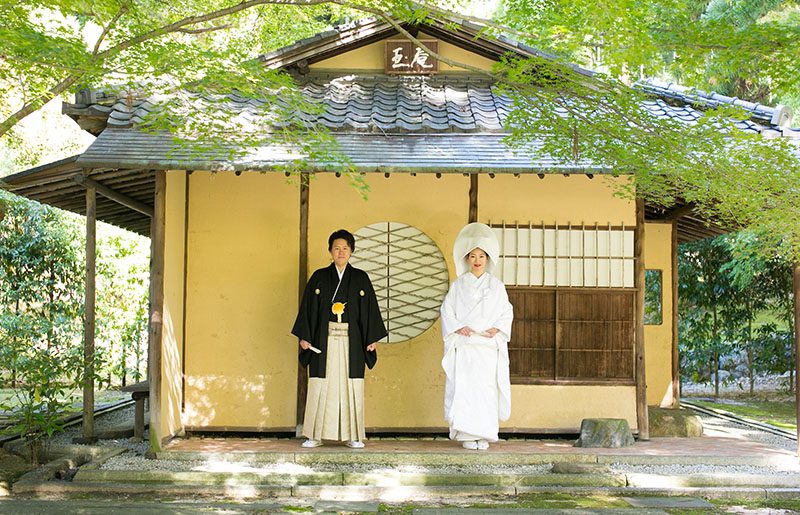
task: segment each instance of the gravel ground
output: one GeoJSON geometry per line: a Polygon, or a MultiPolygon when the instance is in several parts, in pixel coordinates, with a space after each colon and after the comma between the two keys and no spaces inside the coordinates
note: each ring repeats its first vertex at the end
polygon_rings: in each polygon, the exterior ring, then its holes
{"type": "MultiPolygon", "coordinates": [[[[129,452],[108,460],[101,468],[105,470],[152,470],[177,472],[183,471],[278,473],[341,472],[372,473],[405,473],[450,474],[457,473],[480,474],[540,474],[549,472],[552,465],[507,466],[489,465],[424,467],[407,465],[394,467],[385,467],[372,464],[322,464],[310,467],[292,463],[249,463],[201,460],[193,461],[144,459],[148,447],[146,434],[144,443],[134,443],[125,439],[100,441],[99,445],[126,448],[129,452]]],[[[720,473],[756,474],[760,473],[775,474],[800,474],[800,465],[789,464],[785,468],[746,466],[673,465],[640,465],[612,464],[613,472],[624,473],[679,474],[720,473]]],[[[797,450],[797,442],[778,436],[763,432],[725,420],[699,414],[706,429],[717,429],[773,447],[793,452],[797,450]]],[[[96,428],[100,430],[123,425],[132,421],[134,414],[133,405],[124,409],[101,415],[95,419],[96,428]]],[[[81,436],[81,426],[75,426],[54,437],[53,444],[71,444],[73,438],[81,436]]],[[[696,387],[694,394],[708,393],[708,386],[705,390],[696,387]]]]}
{"type": "Polygon", "coordinates": [[[767,432],[761,431],[723,419],[712,417],[698,413],[695,413],[701,417],[704,428],[717,428],[735,432],[741,436],[750,440],[759,442],[771,447],[787,450],[793,452],[797,452],[797,441],[767,432]]]}
{"type": "MultiPolygon", "coordinates": [[[[105,413],[99,416],[95,417],[95,429],[101,431],[128,424],[132,424],[134,417],[134,406],[132,405],[125,408],[105,413]]],[[[138,455],[143,456],[148,448],[147,437],[149,436],[145,430],[145,437],[143,442],[131,442],[127,438],[115,440],[100,440],[97,445],[113,447],[121,447],[126,448],[138,455]]],[[[80,424],[68,428],[64,431],[54,436],[51,443],[57,445],[68,445],[73,444],[73,439],[82,436],[82,429],[80,424]]]]}
{"type": "Polygon", "coordinates": [[[183,471],[274,473],[348,472],[360,473],[411,474],[419,473],[436,474],[484,473],[501,474],[540,474],[549,472],[551,464],[520,466],[449,466],[431,467],[408,465],[390,467],[371,464],[319,464],[312,467],[293,463],[260,463],[250,464],[239,462],[210,461],[206,460],[190,461],[166,460],[149,460],[130,454],[125,454],[112,458],[102,465],[101,470],[153,470],[178,472],[183,471]]]}
{"type": "MultiPolygon", "coordinates": [[[[788,376],[767,375],[754,377],[754,389],[755,393],[768,392],[785,392],[788,381],[788,376]]],[[[682,395],[711,395],[714,390],[713,383],[701,384],[689,382],[682,382],[680,391],[682,395]]],[[[720,393],[725,394],[741,394],[749,391],[749,381],[745,378],[740,378],[730,382],[720,384],[720,393]]]]}
{"type": "MultiPolygon", "coordinates": [[[[549,472],[553,464],[521,466],[510,466],[488,465],[426,467],[406,465],[395,467],[383,467],[372,464],[322,464],[310,467],[292,463],[264,463],[250,464],[238,462],[210,461],[148,460],[143,457],[145,448],[109,459],[101,468],[105,470],[153,470],[177,472],[184,471],[273,473],[346,472],[369,473],[412,473],[445,474],[461,473],[474,474],[540,474],[549,472]]],[[[612,464],[612,471],[620,473],[643,473],[673,475],[723,473],[746,474],[781,474],[788,475],[800,473],[800,464],[788,464],[784,467],[685,465],[642,465],[612,464]]],[[[751,440],[758,441],[766,445],[791,451],[796,450],[796,443],[788,439],[762,432],[721,419],[700,415],[705,427],[723,430],[751,440]]]]}

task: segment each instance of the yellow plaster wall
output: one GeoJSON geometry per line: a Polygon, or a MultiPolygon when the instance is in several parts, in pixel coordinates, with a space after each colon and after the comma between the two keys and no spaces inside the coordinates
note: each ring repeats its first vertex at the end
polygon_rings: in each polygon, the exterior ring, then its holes
{"type": "MultiPolygon", "coordinates": [[[[296,313],[299,208],[298,189],[277,174],[216,174],[196,172],[190,176],[187,273],[186,400],[184,423],[187,428],[224,429],[293,429],[295,422],[297,343],[289,332],[296,313]]],[[[309,273],[330,263],[326,239],[332,231],[342,227],[353,231],[378,221],[397,221],[418,227],[438,245],[454,278],[451,249],[457,232],[467,222],[469,178],[461,175],[431,175],[369,175],[370,197],[365,202],[347,179],[319,173],[311,182],[309,225],[309,273]]],[[[365,423],[370,429],[443,428],[444,375],[441,369],[442,343],[439,322],[411,341],[380,345],[378,366],[366,375],[365,423]]],[[[519,177],[499,175],[494,179],[479,177],[479,221],[577,221],[633,225],[633,205],[612,196],[613,178],[573,176],[519,177]]],[[[574,430],[585,417],[623,417],[636,427],[634,387],[516,385],[512,387],[513,402],[512,417],[503,428],[574,430]]],[[[169,270],[179,266],[179,226],[168,226],[169,270]]],[[[173,320],[180,318],[171,308],[183,284],[170,282],[169,316],[173,320]]],[[[179,201],[169,200],[169,219],[180,220],[179,201]]],[[[170,385],[181,376],[170,367],[170,385]]]]}
{"type": "Polygon", "coordinates": [[[671,272],[672,266],[672,225],[663,223],[646,223],[645,228],[644,249],[646,269],[662,270],[662,323],[658,325],[645,325],[645,361],[647,388],[647,405],[671,405],[672,351],[672,315],[673,317],[671,272]]]}
{"type": "MultiPolygon", "coordinates": [[[[485,175],[479,176],[478,199],[478,220],[482,222],[554,223],[593,224],[635,225],[635,203],[613,196],[614,189],[625,179],[596,175],[592,180],[582,175],[546,175],[541,180],[535,175],[522,175],[518,177],[499,174],[493,179],[485,175]]],[[[578,429],[583,418],[598,417],[626,418],[632,428],[637,428],[635,390],[634,386],[584,386],[512,385],[512,416],[502,427],[568,429],[578,429]]]]}
{"type": "MultiPolygon", "coordinates": [[[[309,66],[313,70],[330,70],[334,69],[343,70],[384,70],[384,41],[382,40],[318,62],[309,66]]],[[[471,65],[484,70],[490,70],[495,62],[491,60],[444,41],[439,41],[439,54],[458,62],[471,65]]],[[[440,62],[439,67],[439,72],[458,71],[466,71],[462,68],[456,67],[440,62]]],[[[417,39],[435,39],[420,33],[417,39]]],[[[403,39],[400,35],[388,39],[403,39]]]]}
{"type": "MultiPolygon", "coordinates": [[[[380,221],[394,221],[412,225],[426,234],[437,244],[452,270],[452,247],[455,237],[468,218],[469,178],[461,175],[446,175],[438,179],[432,174],[420,174],[415,177],[405,174],[393,174],[388,178],[378,175],[368,175],[371,190],[368,201],[362,200],[345,178],[337,178],[330,174],[318,174],[312,182],[310,193],[309,238],[309,273],[330,263],[330,256],[327,250],[327,238],[335,229],[344,228],[354,232],[361,227],[380,221]]],[[[418,337],[404,342],[379,345],[377,366],[365,375],[365,425],[369,428],[446,428],[443,415],[444,375],[441,366],[443,347],[439,321],[418,337]]]]}
{"type": "Polygon", "coordinates": [[[183,337],[183,311],[184,264],[185,196],[185,172],[181,171],[166,171],[164,275],[164,302],[161,356],[161,403],[160,434],[162,438],[175,435],[182,430],[181,411],[181,393],[182,383],[181,368],[183,337]]]}
{"type": "Polygon", "coordinates": [[[189,198],[189,254],[187,278],[186,391],[185,423],[187,427],[230,429],[243,428],[295,429],[297,359],[296,341],[290,334],[297,308],[299,217],[299,188],[289,184],[282,174],[245,173],[238,177],[229,173],[196,172],[190,175],[189,198]]]}
{"type": "Polygon", "coordinates": [[[637,428],[635,387],[631,386],[531,385],[512,385],[512,401],[511,416],[509,420],[501,423],[501,429],[508,428],[573,432],[579,429],[584,418],[625,418],[631,428],[637,428]]]}
{"type": "Polygon", "coordinates": [[[498,223],[504,220],[508,223],[544,222],[548,224],[569,222],[579,225],[583,222],[588,225],[596,223],[618,225],[622,223],[629,227],[635,225],[635,203],[613,196],[614,191],[627,179],[600,175],[590,179],[583,175],[571,175],[567,177],[554,174],[546,175],[541,180],[534,174],[515,176],[498,173],[493,179],[486,175],[479,175],[478,200],[478,221],[498,223]]]}

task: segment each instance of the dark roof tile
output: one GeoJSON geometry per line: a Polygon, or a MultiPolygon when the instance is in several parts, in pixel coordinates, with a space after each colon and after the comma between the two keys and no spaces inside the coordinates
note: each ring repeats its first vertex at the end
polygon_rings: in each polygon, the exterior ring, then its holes
{"type": "Polygon", "coordinates": [[[764,130],[772,126],[784,127],[790,124],[792,119],[792,110],[785,106],[770,107],[714,92],[708,92],[676,84],[652,80],[644,80],[637,83],[635,87],[646,93],[661,97],[654,101],[663,103],[663,99],[669,99],[679,101],[686,105],[684,109],[698,112],[698,119],[700,115],[698,109],[709,108],[714,108],[726,105],[736,106],[746,111],[757,124],[753,124],[751,130],[758,131],[764,130]]]}

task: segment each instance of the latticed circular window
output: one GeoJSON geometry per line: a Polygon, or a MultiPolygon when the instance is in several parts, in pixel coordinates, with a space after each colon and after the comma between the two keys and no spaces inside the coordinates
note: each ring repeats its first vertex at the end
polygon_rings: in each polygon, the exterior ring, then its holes
{"type": "Polygon", "coordinates": [[[449,277],[446,263],[437,245],[426,235],[414,227],[396,222],[381,222],[361,228],[355,232],[356,250],[350,261],[353,266],[365,270],[369,275],[375,289],[383,318],[386,323],[389,343],[404,341],[419,335],[430,327],[439,316],[439,309],[449,286],[449,277]]]}

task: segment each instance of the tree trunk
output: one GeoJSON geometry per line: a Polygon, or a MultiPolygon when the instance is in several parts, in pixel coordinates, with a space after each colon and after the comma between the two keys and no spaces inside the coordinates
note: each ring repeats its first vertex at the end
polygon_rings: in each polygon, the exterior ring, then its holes
{"type": "MultiPolygon", "coordinates": [[[[17,387],[17,371],[16,366],[12,370],[11,385],[12,389],[17,387]]],[[[15,321],[16,319],[18,324],[18,322],[20,307],[20,300],[16,298],[15,303],[15,321]]],[[[18,347],[18,341],[16,331],[15,331],[13,339],[15,352],[18,347]]]]}
{"type": "Polygon", "coordinates": [[[135,354],[135,363],[134,376],[133,378],[135,382],[139,382],[141,378],[140,364],[141,362],[141,339],[140,337],[136,339],[135,354]]]}
{"type": "Polygon", "coordinates": [[[47,307],[48,317],[48,324],[47,347],[48,351],[52,348],[53,333],[53,325],[54,323],[52,311],[54,304],[54,300],[53,283],[54,275],[51,262],[50,270],[51,282],[48,293],[49,303],[47,307]]]}
{"type": "Polygon", "coordinates": [[[127,362],[126,364],[127,355],[126,354],[127,346],[123,343],[121,353],[121,377],[120,375],[121,382],[121,386],[125,388],[127,381],[126,382],[127,375],[127,362]]]}
{"type": "Polygon", "coordinates": [[[714,347],[712,355],[713,359],[714,387],[715,393],[715,397],[719,397],[719,354],[718,350],[719,346],[717,341],[718,335],[718,326],[717,307],[715,302],[713,310],[712,340],[714,347]]]}
{"type": "MultiPolygon", "coordinates": [[[[752,333],[752,318],[748,319],[747,348],[748,371],[749,389],[749,394],[752,396],[754,392],[753,364],[752,333]]],[[[748,308],[749,311],[749,305],[748,308]]]]}

